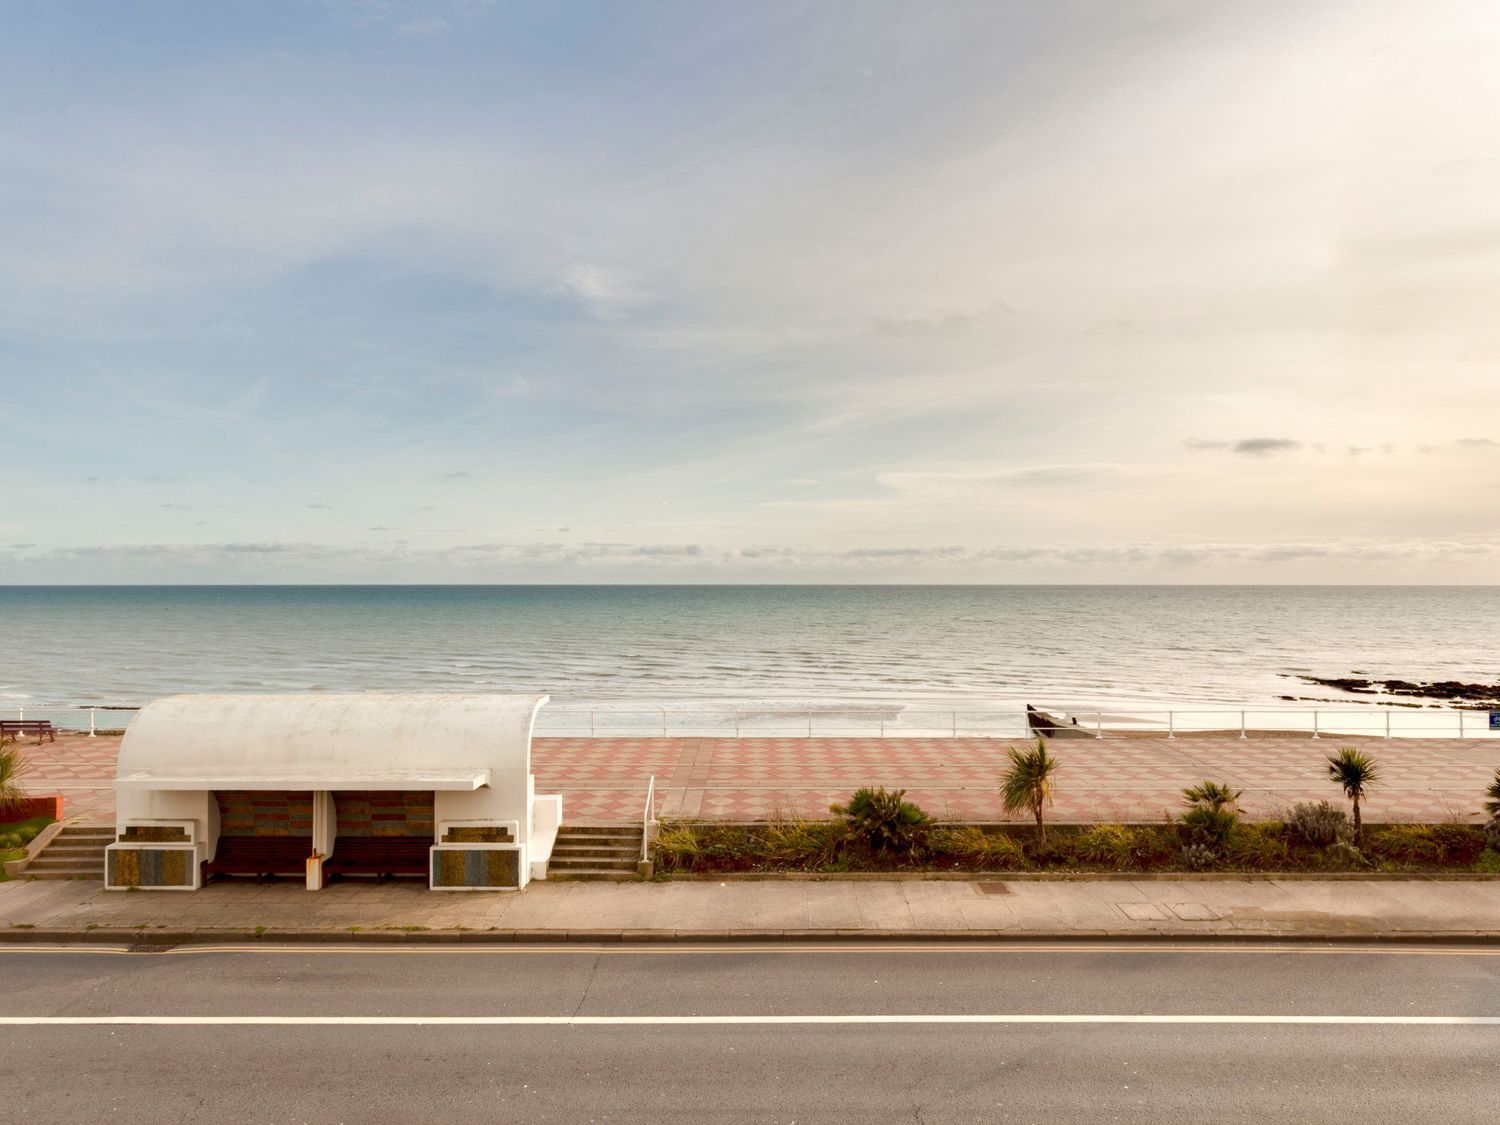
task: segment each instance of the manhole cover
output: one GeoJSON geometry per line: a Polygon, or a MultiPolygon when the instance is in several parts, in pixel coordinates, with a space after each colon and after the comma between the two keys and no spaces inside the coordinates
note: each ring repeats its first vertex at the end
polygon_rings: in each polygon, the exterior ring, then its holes
{"type": "Polygon", "coordinates": [[[1005,895],[1011,893],[1008,884],[1004,882],[993,881],[989,882],[980,882],[976,884],[977,888],[980,893],[991,895],[1005,895]]]}

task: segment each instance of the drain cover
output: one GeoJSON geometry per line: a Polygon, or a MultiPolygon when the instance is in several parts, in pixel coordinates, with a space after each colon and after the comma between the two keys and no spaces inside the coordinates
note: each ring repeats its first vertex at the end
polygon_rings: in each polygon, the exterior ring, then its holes
{"type": "Polygon", "coordinates": [[[980,882],[975,885],[980,893],[991,895],[1005,895],[1011,893],[1008,883],[995,881],[988,882],[980,882]]]}
{"type": "Polygon", "coordinates": [[[135,943],[128,947],[127,951],[133,953],[160,953],[168,951],[175,947],[171,944],[135,943]]]}

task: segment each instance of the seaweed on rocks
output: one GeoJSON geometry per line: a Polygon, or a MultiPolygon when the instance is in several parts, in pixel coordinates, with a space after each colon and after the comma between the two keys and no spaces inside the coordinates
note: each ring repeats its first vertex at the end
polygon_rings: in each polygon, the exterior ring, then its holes
{"type": "Polygon", "coordinates": [[[1360,677],[1320,677],[1301,674],[1298,678],[1306,682],[1354,694],[1443,700],[1450,703],[1479,708],[1500,708],[1500,684],[1485,684],[1450,681],[1417,682],[1401,679],[1383,679],[1360,677]]]}

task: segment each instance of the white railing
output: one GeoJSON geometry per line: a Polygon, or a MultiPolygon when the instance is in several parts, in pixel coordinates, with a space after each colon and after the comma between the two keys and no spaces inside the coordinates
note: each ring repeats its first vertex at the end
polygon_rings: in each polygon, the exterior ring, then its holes
{"type": "Polygon", "coordinates": [[[641,860],[643,864],[649,861],[649,840],[651,827],[655,822],[654,808],[655,786],[655,776],[651,775],[648,782],[645,804],[643,810],[643,829],[641,855],[641,860]]]}
{"type": "Polygon", "coordinates": [[[0,709],[0,717],[9,718],[12,711],[17,719],[23,721],[27,719],[50,721],[56,730],[83,733],[96,736],[98,729],[115,730],[125,727],[139,707],[129,706],[31,707],[20,705],[13,708],[0,709]]]}
{"type": "MultiPolygon", "coordinates": [[[[765,707],[734,709],[670,708],[543,708],[534,729],[537,737],[902,738],[1028,738],[1034,733],[1024,709],[981,705],[971,710],[943,710],[856,704],[818,709],[765,707]]],[[[1500,738],[1500,711],[1373,704],[1360,706],[1305,708],[1219,708],[1183,706],[1171,709],[1134,708],[1127,705],[1045,706],[1039,708],[1075,737],[1111,738],[1155,735],[1169,739],[1209,732],[1242,739],[1274,732],[1293,737],[1500,738]]],[[[90,733],[127,726],[137,707],[95,706],[63,708],[17,707],[0,709],[0,717],[49,719],[58,730],[90,733]]]]}
{"type": "MultiPolygon", "coordinates": [[[[935,711],[910,708],[865,708],[718,710],[657,708],[572,710],[547,708],[539,714],[535,734],[555,737],[884,738],[888,737],[1025,738],[1035,733],[1024,710],[1004,709],[935,711]]],[[[1372,705],[1359,707],[1222,709],[1191,707],[1164,709],[1047,706],[1042,709],[1071,735],[1098,739],[1156,735],[1170,739],[1209,732],[1244,739],[1273,732],[1292,737],[1319,739],[1330,736],[1460,738],[1500,737],[1500,712],[1372,705]]]]}

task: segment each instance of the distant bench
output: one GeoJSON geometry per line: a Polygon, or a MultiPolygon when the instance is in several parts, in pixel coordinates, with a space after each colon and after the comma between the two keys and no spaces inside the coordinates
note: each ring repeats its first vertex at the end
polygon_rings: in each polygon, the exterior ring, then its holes
{"type": "Polygon", "coordinates": [[[214,858],[202,864],[205,880],[213,875],[286,875],[305,876],[307,859],[312,853],[312,838],[304,836],[224,836],[220,835],[214,858]]]}
{"type": "Polygon", "coordinates": [[[28,734],[33,735],[39,743],[44,736],[49,741],[55,741],[55,730],[50,720],[0,720],[0,737],[24,735],[28,734]]]}
{"type": "Polygon", "coordinates": [[[363,837],[341,836],[336,839],[333,854],[323,863],[324,874],[391,876],[429,876],[429,853],[434,841],[429,837],[363,837]]]}

